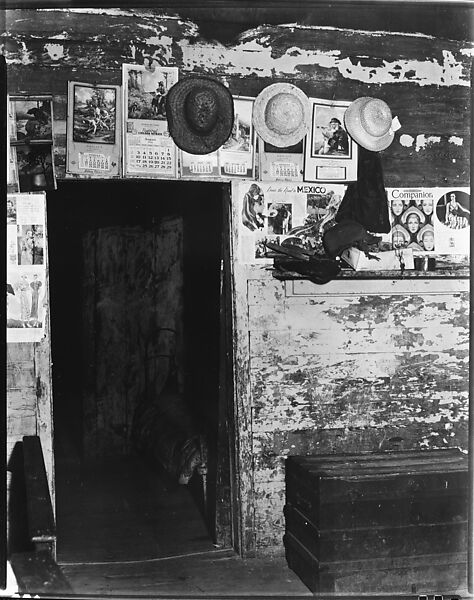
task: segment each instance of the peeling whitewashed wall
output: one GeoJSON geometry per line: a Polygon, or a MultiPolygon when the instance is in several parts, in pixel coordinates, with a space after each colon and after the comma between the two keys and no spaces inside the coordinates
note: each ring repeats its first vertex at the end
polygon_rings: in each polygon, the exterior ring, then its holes
{"type": "MultiPolygon", "coordinates": [[[[234,311],[235,411],[238,431],[237,464],[240,468],[238,496],[239,549],[245,555],[282,549],[284,488],[283,477],[284,458],[289,454],[428,447],[467,446],[468,350],[468,303],[466,282],[431,280],[421,287],[408,279],[380,289],[363,282],[343,281],[320,296],[314,285],[303,282],[276,282],[268,271],[234,263],[234,311]]],[[[67,80],[120,84],[122,62],[177,67],[181,74],[209,74],[226,83],[234,95],[254,96],[274,81],[293,82],[310,97],[349,100],[365,95],[383,98],[403,125],[382,157],[386,187],[469,186],[470,120],[470,76],[473,45],[416,34],[359,31],[294,24],[261,27],[246,32],[228,46],[201,38],[196,24],[152,11],[54,9],[37,11],[8,11],[2,42],[8,68],[8,88],[11,93],[50,93],[54,95],[55,157],[58,177],[64,177],[67,80]]]]}

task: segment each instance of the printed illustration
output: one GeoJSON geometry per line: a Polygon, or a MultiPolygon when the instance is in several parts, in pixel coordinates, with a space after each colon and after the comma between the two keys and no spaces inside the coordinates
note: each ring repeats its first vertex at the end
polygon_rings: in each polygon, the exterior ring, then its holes
{"type": "Polygon", "coordinates": [[[15,148],[17,160],[18,175],[20,192],[29,192],[55,189],[56,186],[51,144],[34,144],[29,145],[17,145],[15,148]]]}
{"type": "Polygon", "coordinates": [[[18,237],[18,265],[24,266],[27,265],[42,265],[44,262],[44,229],[43,225],[34,224],[30,225],[17,225],[18,237]]]}
{"type": "Polygon", "coordinates": [[[6,322],[7,328],[42,328],[45,310],[44,302],[45,295],[44,272],[27,272],[16,270],[9,273],[6,286],[7,288],[7,317],[6,322]]]}
{"type": "Polygon", "coordinates": [[[351,146],[349,142],[349,137],[343,125],[343,116],[345,111],[345,107],[315,105],[314,108],[312,130],[312,156],[323,155],[334,157],[350,158],[351,154],[351,146]]]}
{"type": "Polygon", "coordinates": [[[470,225],[470,211],[469,196],[467,193],[460,191],[451,191],[440,198],[437,203],[436,208],[436,213],[440,222],[450,229],[464,229],[470,225]]]}
{"type": "Polygon", "coordinates": [[[108,144],[114,144],[116,135],[116,103],[117,101],[115,88],[94,87],[79,85],[74,85],[73,100],[73,138],[74,142],[82,142],[108,144]]]}
{"type": "Polygon", "coordinates": [[[144,68],[133,68],[133,66],[128,66],[127,73],[127,119],[166,120],[166,97],[169,90],[177,80],[176,68],[158,68],[153,71],[150,71],[144,68]]]}
{"type": "Polygon", "coordinates": [[[51,99],[25,97],[25,98],[11,98],[12,112],[16,126],[13,129],[16,136],[15,140],[26,144],[35,141],[44,141],[48,140],[52,142],[52,118],[51,99]]]}

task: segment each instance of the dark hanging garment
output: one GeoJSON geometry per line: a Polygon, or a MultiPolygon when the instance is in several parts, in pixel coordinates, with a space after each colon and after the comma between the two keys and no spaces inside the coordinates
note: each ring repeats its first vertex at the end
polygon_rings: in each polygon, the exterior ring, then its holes
{"type": "Polygon", "coordinates": [[[384,185],[380,153],[367,150],[359,145],[358,154],[358,178],[356,182],[349,183],[335,218],[337,222],[349,220],[355,221],[364,226],[366,230],[375,233],[388,233],[390,229],[387,194],[384,185]]]}

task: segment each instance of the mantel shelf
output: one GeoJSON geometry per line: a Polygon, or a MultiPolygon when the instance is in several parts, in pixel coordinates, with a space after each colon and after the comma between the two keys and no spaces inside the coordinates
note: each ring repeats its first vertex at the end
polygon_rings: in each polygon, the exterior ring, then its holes
{"type": "MultiPolygon", "coordinates": [[[[401,280],[418,279],[470,279],[470,269],[466,267],[459,268],[439,269],[432,271],[428,271],[406,270],[403,274],[398,270],[376,271],[355,271],[349,268],[343,268],[336,279],[346,279],[350,280],[354,279],[358,280],[365,279],[397,279],[401,280]]],[[[274,268],[272,271],[275,278],[281,280],[311,279],[296,272],[282,269],[274,268]]]]}

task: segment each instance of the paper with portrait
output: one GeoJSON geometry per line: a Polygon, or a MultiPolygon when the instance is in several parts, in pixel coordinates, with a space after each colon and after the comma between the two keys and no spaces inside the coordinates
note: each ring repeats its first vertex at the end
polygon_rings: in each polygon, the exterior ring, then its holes
{"type": "Polygon", "coordinates": [[[177,178],[177,148],[169,134],[165,107],[168,90],[178,81],[178,69],[174,67],[162,67],[148,68],[144,65],[134,65],[124,64],[122,69],[124,102],[123,101],[124,123],[124,176],[135,176],[177,178]]]}
{"type": "Polygon", "coordinates": [[[319,185],[279,182],[255,182],[233,182],[232,194],[238,203],[238,257],[244,263],[272,264],[273,259],[266,256],[265,242],[271,241],[279,244],[289,237],[299,237],[302,243],[306,243],[305,236],[310,230],[314,231],[334,217],[345,190],[344,185],[319,185]]]}
{"type": "Polygon", "coordinates": [[[46,259],[45,212],[45,195],[41,193],[37,194],[16,194],[7,196],[7,317],[6,321],[8,342],[39,342],[44,335],[45,318],[47,305],[46,259]]]}
{"type": "Polygon", "coordinates": [[[412,249],[415,254],[469,255],[470,223],[470,205],[469,188],[387,188],[391,226],[389,237],[393,248],[407,247],[412,249]],[[455,200],[450,201],[453,195],[455,200]]]}
{"type": "Polygon", "coordinates": [[[306,138],[304,162],[304,180],[311,182],[324,182],[341,183],[357,180],[357,162],[358,146],[347,133],[344,124],[344,112],[351,102],[310,98],[312,115],[311,128],[306,138]]]}
{"type": "Polygon", "coordinates": [[[120,86],[84,83],[73,81],[68,81],[67,123],[67,144],[66,173],[86,176],[103,178],[118,177],[121,173],[121,127],[122,123],[120,86]]]}

